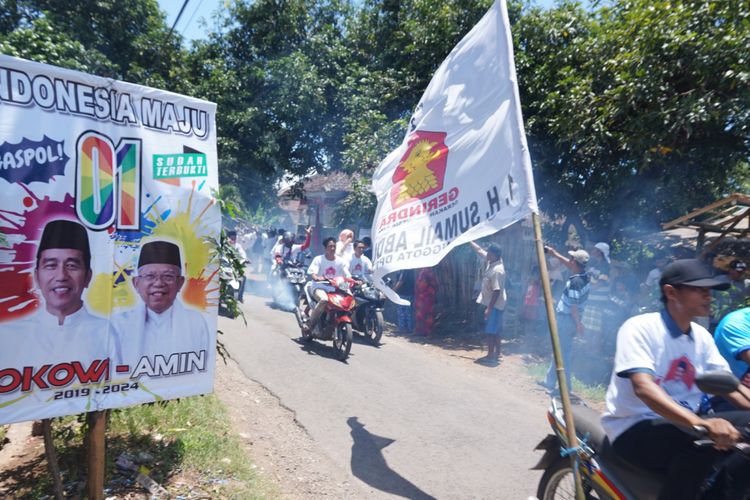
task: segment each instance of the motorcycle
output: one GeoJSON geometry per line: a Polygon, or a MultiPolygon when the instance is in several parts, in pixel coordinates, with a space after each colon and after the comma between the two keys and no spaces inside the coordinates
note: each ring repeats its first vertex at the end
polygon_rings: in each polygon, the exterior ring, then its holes
{"type": "Polygon", "coordinates": [[[300,296],[302,295],[304,286],[307,281],[307,276],[302,262],[298,260],[292,260],[286,259],[279,263],[276,269],[272,274],[272,297],[275,304],[288,311],[294,310],[300,296]]]}
{"type": "Polygon", "coordinates": [[[352,279],[339,277],[338,278],[326,280],[336,290],[327,292],[328,300],[325,310],[314,327],[307,332],[304,327],[305,323],[309,320],[309,315],[315,303],[310,282],[304,288],[304,292],[300,297],[294,314],[302,331],[302,337],[307,343],[317,339],[328,341],[333,341],[333,346],[338,359],[342,361],[346,359],[350,352],[353,339],[351,314],[355,305],[355,301],[351,291],[352,279]]]}
{"type": "Polygon", "coordinates": [[[373,345],[378,346],[382,337],[384,325],[383,313],[386,298],[384,294],[374,286],[372,282],[365,279],[356,283],[353,289],[356,304],[352,317],[354,329],[364,334],[373,345]]]}
{"type": "MultiPolygon", "coordinates": [[[[586,405],[577,404],[572,406],[573,419],[579,442],[578,458],[585,499],[642,500],[656,500],[667,475],[658,474],[635,466],[618,457],[614,451],[600,423],[600,414],[586,405]]],[[[570,458],[561,454],[561,450],[569,448],[561,401],[558,397],[553,397],[547,416],[554,433],[544,438],[535,449],[544,451],[544,455],[533,469],[544,470],[536,495],[539,500],[551,500],[559,498],[575,498],[575,485],[572,466],[570,458]]],[[[702,392],[714,394],[726,394],[735,390],[739,382],[732,374],[724,372],[709,372],[696,377],[696,383],[702,392]]],[[[744,441],[734,446],[736,450],[750,457],[750,425],[741,430],[744,441]]],[[[696,435],[695,446],[713,446],[713,441],[705,438],[707,429],[697,426],[690,430],[696,435]]]]}

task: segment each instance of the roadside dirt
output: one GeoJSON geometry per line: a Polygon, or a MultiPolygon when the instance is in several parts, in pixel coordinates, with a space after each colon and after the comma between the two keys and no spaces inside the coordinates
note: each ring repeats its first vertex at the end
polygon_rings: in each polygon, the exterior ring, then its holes
{"type": "Polygon", "coordinates": [[[278,398],[256,382],[246,378],[234,361],[230,360],[225,365],[220,359],[217,363],[215,387],[217,395],[227,406],[234,429],[239,435],[260,476],[273,484],[278,494],[284,498],[303,498],[307,499],[330,498],[362,498],[364,494],[360,487],[347,481],[350,475],[333,464],[326,456],[319,452],[314,442],[295,418],[294,412],[280,404],[278,398]]]}
{"type": "Polygon", "coordinates": [[[44,451],[44,445],[41,437],[31,437],[32,422],[23,422],[8,426],[6,438],[6,442],[0,451],[0,498],[12,498],[16,497],[17,488],[25,477],[31,477],[41,470],[44,451]]]}

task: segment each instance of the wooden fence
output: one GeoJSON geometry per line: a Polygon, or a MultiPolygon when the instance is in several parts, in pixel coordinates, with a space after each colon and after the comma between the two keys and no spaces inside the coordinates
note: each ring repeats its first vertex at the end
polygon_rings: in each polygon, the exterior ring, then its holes
{"type": "MultiPolygon", "coordinates": [[[[436,266],[435,271],[439,285],[437,294],[435,311],[440,314],[439,323],[464,323],[470,325],[479,325],[478,309],[475,303],[480,287],[480,276],[483,263],[467,244],[453,250],[436,266]]],[[[479,243],[484,247],[494,242],[500,245],[503,251],[503,259],[507,275],[506,288],[508,299],[504,316],[504,329],[508,336],[520,336],[523,332],[523,322],[521,316],[523,301],[530,275],[537,263],[533,237],[533,230],[530,219],[515,224],[489,237],[482,239],[479,243]]]]}

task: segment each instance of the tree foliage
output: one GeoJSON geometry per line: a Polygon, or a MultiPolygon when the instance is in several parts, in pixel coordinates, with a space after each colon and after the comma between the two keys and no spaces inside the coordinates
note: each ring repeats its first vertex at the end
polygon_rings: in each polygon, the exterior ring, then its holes
{"type": "MultiPolygon", "coordinates": [[[[367,178],[386,154],[402,140],[408,119],[438,65],[490,6],[492,0],[236,0],[217,13],[214,31],[185,50],[180,36],[171,33],[155,0],[0,0],[0,52],[194,95],[216,102],[221,183],[234,186],[232,194],[251,213],[275,204],[278,179],[340,169],[367,178]]],[[[651,227],[724,194],[747,187],[750,146],[750,72],[746,53],[750,43],[750,3],[700,0],[614,0],[587,8],[568,0],[545,10],[520,0],[509,1],[523,111],[541,208],[553,218],[564,217],[585,238],[615,238],[636,227],[651,227]]],[[[354,218],[357,208],[370,210],[366,182],[359,181],[346,207],[354,218]]]]}
{"type": "Polygon", "coordinates": [[[750,40],[750,7],[728,2],[628,0],[588,13],[574,3],[565,3],[550,11],[535,10],[519,20],[516,38],[519,49],[519,72],[533,159],[537,165],[542,207],[553,213],[584,222],[586,230],[601,238],[611,238],[629,227],[652,227],[743,186],[750,145],[748,138],[750,92],[746,49],[750,40]]]}

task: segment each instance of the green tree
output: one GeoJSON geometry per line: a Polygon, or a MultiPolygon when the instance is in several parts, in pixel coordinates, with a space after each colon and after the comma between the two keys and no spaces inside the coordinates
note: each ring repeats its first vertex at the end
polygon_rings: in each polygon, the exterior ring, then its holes
{"type": "Polygon", "coordinates": [[[623,0],[589,13],[574,3],[565,3],[549,11],[533,11],[519,21],[516,36],[522,95],[542,208],[554,214],[567,215],[598,237],[615,237],[623,229],[656,225],[741,186],[749,153],[747,105],[750,101],[745,49],[750,41],[750,6],[728,2],[623,0]],[[552,41],[554,50],[543,45],[552,41]]]}
{"type": "Polygon", "coordinates": [[[186,52],[181,46],[181,36],[170,33],[165,21],[165,16],[154,0],[0,0],[0,50],[5,53],[47,63],[81,70],[101,76],[110,77],[185,93],[190,93],[190,80],[184,70],[186,52]]]}

